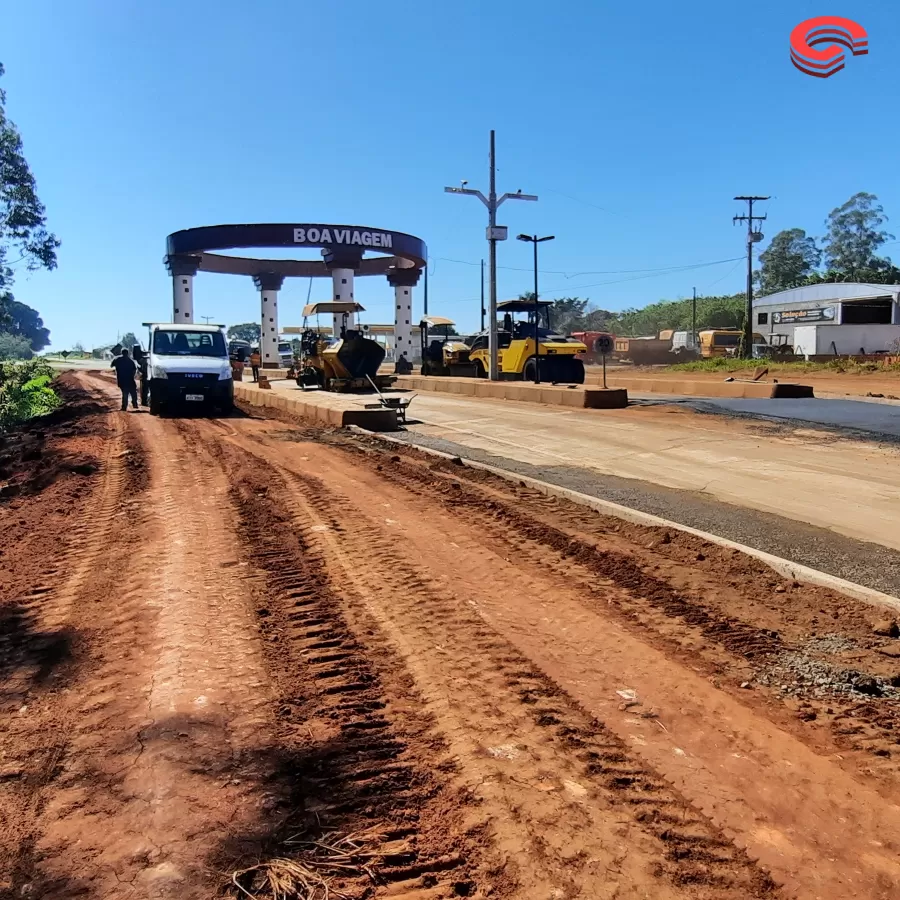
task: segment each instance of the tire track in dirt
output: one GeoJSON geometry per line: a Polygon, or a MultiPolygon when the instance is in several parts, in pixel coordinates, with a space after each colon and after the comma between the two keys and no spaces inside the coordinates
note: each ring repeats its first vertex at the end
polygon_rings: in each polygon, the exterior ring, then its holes
{"type": "Polygon", "coordinates": [[[321,443],[342,445],[348,439],[336,434],[297,444],[297,433],[272,428],[267,436],[253,428],[253,438],[240,441],[245,450],[304,477],[313,468],[323,477],[348,528],[362,512],[382,533],[400,564],[423,570],[456,605],[468,604],[483,620],[555,680],[582,707],[596,712],[639,758],[675,785],[742,846],[746,845],[800,897],[891,897],[900,879],[890,836],[898,823],[896,805],[876,796],[870,787],[841,770],[844,764],[833,748],[805,748],[788,729],[772,724],[772,706],[743,691],[725,692],[686,656],[684,663],[668,659],[638,630],[623,629],[602,609],[585,603],[578,587],[556,577],[547,567],[560,556],[555,549],[497,539],[491,525],[496,513],[481,520],[456,514],[452,496],[445,497],[438,486],[447,480],[433,472],[434,490],[430,493],[407,489],[401,478],[395,486],[383,473],[396,467],[388,452],[369,455],[365,464],[321,443]],[[659,707],[659,722],[622,710],[614,689],[634,686],[651,716],[650,703],[659,707]]]}
{"type": "Polygon", "coordinates": [[[396,645],[459,761],[461,784],[477,798],[484,819],[495,822],[494,839],[523,893],[602,896],[633,895],[650,887],[655,897],[746,897],[770,895],[774,889],[767,876],[600,723],[586,715],[509,644],[491,630],[471,607],[444,593],[395,549],[383,526],[320,480],[273,466],[285,482],[285,505],[296,511],[295,522],[305,543],[323,555],[332,583],[346,602],[355,597],[396,645]]]}
{"type": "MultiPolygon", "coordinates": [[[[0,779],[0,822],[7,863],[1,884],[14,891],[33,890],[40,856],[38,820],[47,802],[47,796],[66,768],[77,719],[63,697],[70,689],[66,684],[78,680],[78,665],[90,656],[88,646],[94,635],[85,627],[77,604],[88,585],[109,587],[108,550],[114,539],[116,519],[127,494],[140,494],[145,482],[143,470],[131,465],[138,446],[120,420],[115,420],[98,470],[99,482],[93,493],[96,505],[87,508],[76,520],[54,567],[36,573],[34,586],[13,606],[12,619],[7,624],[10,635],[24,632],[31,635],[17,646],[4,646],[4,656],[11,671],[2,688],[2,715],[16,717],[10,728],[20,734],[41,728],[47,735],[38,754],[32,753],[33,739],[17,741],[27,756],[6,755],[2,767],[15,776],[0,779]],[[34,686],[49,685],[49,690],[29,701],[34,686]]],[[[69,882],[66,874],[59,883],[69,882]]]]}
{"type": "Polygon", "coordinates": [[[221,472],[204,464],[170,424],[139,414],[114,414],[118,422],[142,442],[151,480],[143,499],[125,514],[114,491],[104,503],[101,520],[112,528],[93,535],[97,569],[115,562],[115,581],[78,580],[71,596],[93,621],[97,634],[93,671],[71,692],[69,755],[42,816],[43,835],[39,843],[41,896],[67,898],[79,890],[99,898],[207,898],[222,876],[206,868],[206,858],[232,830],[240,830],[258,821],[271,766],[266,754],[268,696],[256,632],[247,605],[241,573],[222,579],[222,567],[237,561],[235,540],[227,518],[228,486],[221,472]],[[134,539],[118,544],[116,529],[134,539]]]}
{"type": "MultiPolygon", "coordinates": [[[[333,590],[325,570],[326,561],[316,544],[295,533],[290,517],[267,497],[283,488],[280,475],[228,448],[213,451],[229,472],[235,506],[240,513],[246,558],[265,574],[265,605],[258,609],[272,681],[280,687],[279,747],[292,766],[287,774],[294,782],[293,810],[286,822],[272,833],[263,851],[272,855],[292,855],[290,835],[298,833],[313,841],[335,832],[368,833],[376,842],[369,865],[376,879],[378,896],[426,898],[473,895],[477,888],[473,877],[480,840],[476,830],[466,826],[462,813],[470,799],[449,784],[454,765],[421,700],[399,662],[382,647],[372,646],[376,639],[371,620],[354,630],[348,623],[347,599],[333,590]]],[[[348,876],[331,887],[352,896],[368,895],[373,886],[367,878],[348,876]]],[[[252,893],[259,887],[250,880],[241,885],[252,893]]],[[[349,618],[360,619],[360,610],[349,618]]]]}
{"type": "MultiPolygon", "coordinates": [[[[388,480],[421,497],[443,496],[448,513],[467,518],[515,551],[551,549],[560,555],[547,563],[561,578],[578,580],[587,605],[608,610],[611,602],[621,615],[643,629],[653,629],[677,656],[705,659],[711,676],[724,674],[737,685],[751,680],[786,656],[797,656],[802,648],[786,640],[777,629],[762,627],[723,612],[697,589],[686,591],[647,571],[640,559],[603,548],[609,536],[592,531],[583,514],[567,512],[565,504],[532,490],[493,486],[493,476],[448,462],[416,461],[393,454],[390,465],[381,465],[387,454],[374,454],[345,440],[340,445],[388,480]]],[[[784,722],[791,717],[807,723],[817,720],[827,722],[836,751],[860,751],[852,761],[855,772],[892,782],[884,788],[894,797],[900,777],[900,702],[893,698],[867,702],[862,694],[849,692],[812,694],[813,682],[801,683],[794,688],[800,703],[785,709],[784,722]]],[[[842,666],[833,666],[835,682],[846,676],[865,683],[872,677],[857,671],[842,677],[842,666]]],[[[814,741],[821,737],[799,731],[800,737],[814,741]]],[[[656,549],[664,545],[658,535],[650,543],[656,549]]],[[[889,686],[897,675],[879,679],[889,686]]],[[[721,586],[709,584],[709,593],[716,593],[721,586]]]]}

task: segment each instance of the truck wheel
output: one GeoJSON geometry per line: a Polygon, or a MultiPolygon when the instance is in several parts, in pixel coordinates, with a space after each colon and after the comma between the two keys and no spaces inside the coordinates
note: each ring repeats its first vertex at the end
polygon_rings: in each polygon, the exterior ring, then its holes
{"type": "Polygon", "coordinates": [[[475,360],[474,365],[475,377],[480,379],[484,379],[487,377],[487,373],[483,364],[480,360],[475,360]]]}
{"type": "Polygon", "coordinates": [[[523,380],[532,382],[536,382],[537,373],[536,364],[534,359],[529,359],[526,363],[523,373],[523,380]]]}
{"type": "Polygon", "coordinates": [[[151,415],[156,416],[160,416],[162,413],[162,406],[158,398],[151,392],[149,400],[149,410],[151,415]]]}

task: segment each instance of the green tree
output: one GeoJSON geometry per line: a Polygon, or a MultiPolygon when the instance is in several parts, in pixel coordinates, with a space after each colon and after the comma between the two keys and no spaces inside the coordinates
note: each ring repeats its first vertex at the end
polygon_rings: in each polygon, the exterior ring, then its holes
{"type": "Polygon", "coordinates": [[[120,338],[118,343],[123,347],[128,349],[130,354],[135,345],[141,344],[140,342],[133,332],[128,332],[120,338]]]}
{"type": "Polygon", "coordinates": [[[44,349],[50,342],[50,334],[37,311],[23,303],[12,299],[7,303],[5,323],[0,327],[0,331],[22,338],[28,341],[32,350],[38,352],[44,349]]]}
{"type": "MultiPolygon", "coordinates": [[[[589,301],[575,297],[573,298],[561,298],[553,302],[551,310],[551,320],[554,331],[565,334],[582,329],[589,301]]],[[[528,295],[528,299],[533,299],[533,293],[528,295]]]]}
{"type": "MultiPolygon", "coordinates": [[[[611,323],[611,330],[623,336],[645,336],[654,335],[665,329],[690,330],[692,321],[692,299],[662,301],[637,309],[629,309],[617,315],[616,320],[611,323]]],[[[729,328],[740,327],[744,319],[745,298],[742,293],[730,296],[699,297],[697,301],[697,330],[708,328],[729,328]]]]}
{"type": "Polygon", "coordinates": [[[259,323],[244,323],[230,326],[227,331],[227,335],[229,339],[246,341],[253,344],[259,343],[260,339],[261,327],[259,323]]]}
{"type": "Polygon", "coordinates": [[[618,314],[614,312],[595,307],[589,304],[588,308],[582,318],[582,327],[576,330],[593,331],[614,331],[618,321],[618,314]]]}
{"type": "MultiPolygon", "coordinates": [[[[35,181],[23,153],[22,139],[17,128],[7,117],[5,108],[6,94],[0,89],[0,320],[9,317],[9,306],[14,299],[10,289],[14,280],[13,264],[24,262],[29,270],[44,268],[52,271],[57,265],[56,251],[61,242],[47,230],[45,210],[37,195],[35,181]],[[9,259],[10,251],[18,255],[16,259],[9,259]]],[[[5,73],[0,63],[0,77],[5,73]]]]}
{"type": "Polygon", "coordinates": [[[845,203],[831,212],[827,220],[828,232],[824,242],[824,250],[827,268],[852,275],[861,269],[880,271],[890,268],[890,259],[877,256],[876,251],[887,241],[894,238],[881,228],[888,220],[875,194],[861,192],[856,194],[845,203]]]}
{"type": "Polygon", "coordinates": [[[795,287],[816,270],[820,263],[822,254],[816,245],[815,238],[807,236],[804,230],[797,228],[781,231],[772,238],[767,249],[760,254],[759,290],[765,295],[795,287]]]}
{"type": "Polygon", "coordinates": [[[0,333],[0,360],[28,360],[32,358],[33,352],[29,341],[21,337],[7,333],[0,333]]]}

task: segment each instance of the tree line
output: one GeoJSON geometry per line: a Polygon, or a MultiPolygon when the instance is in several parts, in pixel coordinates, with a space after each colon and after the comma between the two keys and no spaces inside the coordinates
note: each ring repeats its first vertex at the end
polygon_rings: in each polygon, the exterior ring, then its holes
{"type": "MultiPolygon", "coordinates": [[[[817,283],[849,282],[900,284],[900,269],[879,252],[883,245],[895,238],[882,228],[888,220],[875,194],[860,192],[832,211],[827,218],[825,235],[818,239],[799,228],[785,229],[774,236],[759,257],[760,265],[754,276],[755,291],[761,296],[817,283]]],[[[692,299],[659,302],[615,312],[599,308],[586,299],[566,298],[553,302],[553,327],[562,332],[605,331],[628,336],[651,335],[665,329],[690,330],[692,321],[692,299]]],[[[746,294],[738,294],[697,298],[697,328],[742,328],[746,309],[746,294]]],[[[521,298],[533,300],[533,293],[526,293],[521,298]]]]}
{"type": "MultiPolygon", "coordinates": [[[[29,271],[57,268],[56,252],[60,244],[58,238],[47,230],[45,210],[37,195],[35,181],[24,156],[21,136],[16,126],[8,119],[5,108],[6,93],[0,88],[0,359],[29,358],[49,344],[49,333],[36,310],[16,300],[12,292],[15,274],[13,266],[23,263],[29,271]]],[[[0,77],[4,74],[4,67],[0,63],[0,77]]]]}
{"type": "Polygon", "coordinates": [[[818,239],[809,235],[801,227],[781,231],[772,238],[767,249],[760,254],[760,268],[755,274],[757,289],[764,295],[805,285],[832,282],[853,282],[891,284],[900,283],[900,271],[887,256],[879,255],[882,246],[895,238],[882,228],[888,220],[876,195],[862,191],[831,211],[827,219],[825,236],[818,239]]]}
{"type": "MultiPolygon", "coordinates": [[[[610,332],[618,335],[633,336],[650,335],[666,329],[690,330],[692,326],[693,303],[691,298],[672,301],[662,300],[640,308],[633,308],[618,312],[598,308],[585,299],[565,298],[554,302],[551,311],[553,329],[562,333],[588,331],[610,332]]],[[[696,321],[698,329],[713,328],[737,328],[742,324],[746,299],[744,293],[735,295],[698,297],[696,304],[696,321]]],[[[533,294],[524,294],[522,299],[533,299],[533,294]]]]}

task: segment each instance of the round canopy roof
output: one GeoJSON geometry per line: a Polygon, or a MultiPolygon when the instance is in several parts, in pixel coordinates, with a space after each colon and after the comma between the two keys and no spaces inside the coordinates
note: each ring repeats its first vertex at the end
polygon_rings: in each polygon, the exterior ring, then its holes
{"type": "Polygon", "coordinates": [[[276,274],[291,277],[328,277],[333,268],[344,267],[355,269],[358,275],[385,275],[397,268],[422,269],[427,258],[427,247],[421,239],[405,233],[352,225],[314,224],[232,224],[200,227],[174,232],[167,237],[167,264],[177,261],[196,265],[197,270],[227,274],[249,275],[276,274]],[[269,260],[224,255],[210,251],[273,247],[320,248],[324,260],[269,260]],[[365,258],[366,253],[380,254],[365,258]]]}

